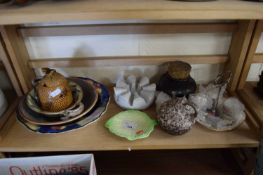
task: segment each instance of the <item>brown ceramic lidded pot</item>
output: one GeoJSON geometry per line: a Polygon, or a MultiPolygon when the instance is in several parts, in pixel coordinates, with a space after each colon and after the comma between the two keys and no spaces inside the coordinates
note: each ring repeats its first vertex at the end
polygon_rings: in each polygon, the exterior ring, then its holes
{"type": "Polygon", "coordinates": [[[35,88],[38,96],[41,107],[44,110],[52,112],[56,112],[64,110],[68,108],[73,102],[73,98],[72,94],[71,89],[67,80],[64,76],[51,69],[48,69],[46,74],[43,79],[38,82],[35,88]]]}
{"type": "Polygon", "coordinates": [[[191,66],[191,65],[185,62],[179,61],[173,61],[175,62],[170,62],[168,68],[168,73],[173,79],[182,80],[183,80],[189,77],[190,76],[191,66]]]}

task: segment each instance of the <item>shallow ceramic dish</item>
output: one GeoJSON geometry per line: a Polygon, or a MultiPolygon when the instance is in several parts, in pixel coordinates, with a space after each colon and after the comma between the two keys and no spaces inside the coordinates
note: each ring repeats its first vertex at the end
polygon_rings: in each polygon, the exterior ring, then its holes
{"type": "Polygon", "coordinates": [[[39,104],[35,89],[33,89],[27,94],[26,99],[26,103],[29,108],[35,112],[41,114],[46,115],[46,117],[56,117],[56,115],[62,115],[66,117],[71,117],[79,115],[84,109],[84,106],[82,102],[81,103],[83,96],[83,91],[81,87],[76,83],[72,81],[69,81],[69,84],[72,91],[73,97],[73,103],[70,107],[65,110],[60,111],[56,112],[52,112],[46,111],[41,109],[39,104]]]}
{"type": "Polygon", "coordinates": [[[109,99],[110,97],[108,89],[102,84],[99,83],[93,80],[86,78],[78,78],[78,80],[88,84],[94,85],[92,86],[95,87],[99,97],[97,102],[93,109],[81,118],[73,122],[61,125],[51,125],[53,126],[39,125],[33,124],[24,120],[18,113],[17,117],[21,124],[31,130],[38,133],[43,133],[47,134],[68,132],[69,131],[84,127],[85,126],[90,123],[95,121],[101,117],[105,112],[109,103],[109,99]]]}
{"type": "Polygon", "coordinates": [[[197,116],[196,121],[203,126],[211,130],[218,131],[229,131],[234,129],[241,125],[244,120],[246,119],[246,115],[244,111],[245,109],[243,104],[237,99],[232,97],[228,98],[224,98],[220,101],[222,101],[218,106],[217,110],[218,115],[216,116],[209,110],[207,110],[207,107],[211,107],[212,105],[210,104],[211,99],[207,96],[203,94],[194,94],[196,95],[190,97],[189,99],[193,105],[194,105],[197,110],[198,115],[197,116]]]}
{"type": "Polygon", "coordinates": [[[19,111],[18,111],[20,115],[24,120],[33,124],[40,125],[50,125],[48,126],[55,125],[60,125],[75,121],[79,119],[85,115],[93,109],[95,105],[98,100],[98,93],[95,86],[91,83],[87,83],[83,80],[78,78],[71,78],[70,80],[75,83],[83,89],[83,95],[82,102],[84,106],[84,111],[80,114],[76,116],[70,118],[66,118],[60,115],[54,115],[53,118],[47,118],[46,115],[41,114],[34,111],[33,111],[25,105],[25,100],[21,100],[20,104],[19,105],[19,111]]]}
{"type": "Polygon", "coordinates": [[[128,111],[121,112],[117,114],[111,118],[105,123],[105,127],[109,129],[110,132],[118,136],[123,137],[131,141],[139,139],[147,138],[154,129],[154,127],[157,123],[157,122],[149,117],[146,113],[136,110],[126,110],[128,111]]]}

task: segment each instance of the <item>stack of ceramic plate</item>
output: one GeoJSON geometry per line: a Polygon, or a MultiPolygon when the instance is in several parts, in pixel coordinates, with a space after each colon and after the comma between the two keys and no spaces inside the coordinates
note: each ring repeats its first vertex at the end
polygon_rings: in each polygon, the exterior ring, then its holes
{"type": "MultiPolygon", "coordinates": [[[[37,102],[37,98],[35,94],[34,89],[29,92],[26,97],[21,100],[18,108],[17,115],[18,120],[25,126],[31,130],[36,132],[43,133],[59,133],[64,132],[83,127],[92,122],[96,120],[106,111],[109,100],[109,93],[106,87],[102,84],[95,81],[91,79],[78,77],[79,78],[69,78],[70,85],[74,87],[73,95],[74,99],[74,104],[81,104],[82,111],[72,116],[65,116],[65,111],[62,111],[54,113],[43,111],[40,108],[37,102]]],[[[72,108],[77,107],[73,105],[72,108]]]]}

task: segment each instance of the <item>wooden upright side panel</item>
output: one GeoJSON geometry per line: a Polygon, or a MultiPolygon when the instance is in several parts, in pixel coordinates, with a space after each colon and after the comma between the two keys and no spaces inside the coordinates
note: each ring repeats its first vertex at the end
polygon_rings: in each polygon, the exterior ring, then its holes
{"type": "Polygon", "coordinates": [[[28,66],[29,56],[24,42],[22,37],[17,31],[17,26],[2,26],[0,29],[3,38],[3,42],[5,46],[9,56],[12,64],[21,86],[24,93],[28,92],[31,86],[31,81],[34,77],[34,73],[32,69],[28,66]]]}
{"type": "Polygon", "coordinates": [[[226,71],[229,70],[233,73],[233,76],[231,81],[229,85],[229,90],[230,92],[234,92],[236,90],[241,72],[242,68],[244,62],[251,38],[254,28],[256,21],[254,20],[246,20],[242,21],[239,21],[237,31],[234,32],[233,35],[229,52],[229,60],[226,65],[225,68],[226,71]]]}
{"type": "Polygon", "coordinates": [[[251,64],[254,62],[256,50],[260,39],[261,34],[263,30],[263,20],[259,21],[257,21],[255,29],[250,43],[248,51],[244,64],[240,79],[238,86],[238,89],[243,89],[244,86],[247,78],[247,76],[249,72],[251,64]]]}
{"type": "Polygon", "coordinates": [[[21,87],[19,83],[16,75],[11,64],[10,59],[9,61],[9,56],[7,55],[6,50],[3,44],[3,42],[1,36],[0,37],[0,55],[2,62],[1,64],[4,64],[0,66],[1,68],[1,66],[5,67],[6,70],[12,84],[18,96],[22,96],[23,95],[21,87]]]}

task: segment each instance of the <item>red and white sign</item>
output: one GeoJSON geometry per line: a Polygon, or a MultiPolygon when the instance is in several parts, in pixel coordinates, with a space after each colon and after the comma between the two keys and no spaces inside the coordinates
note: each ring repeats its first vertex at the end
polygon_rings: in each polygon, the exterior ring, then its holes
{"type": "Polygon", "coordinates": [[[0,175],[97,175],[96,170],[94,158],[93,154],[79,154],[77,155],[54,156],[35,157],[21,158],[14,158],[0,159],[0,175]]]}

